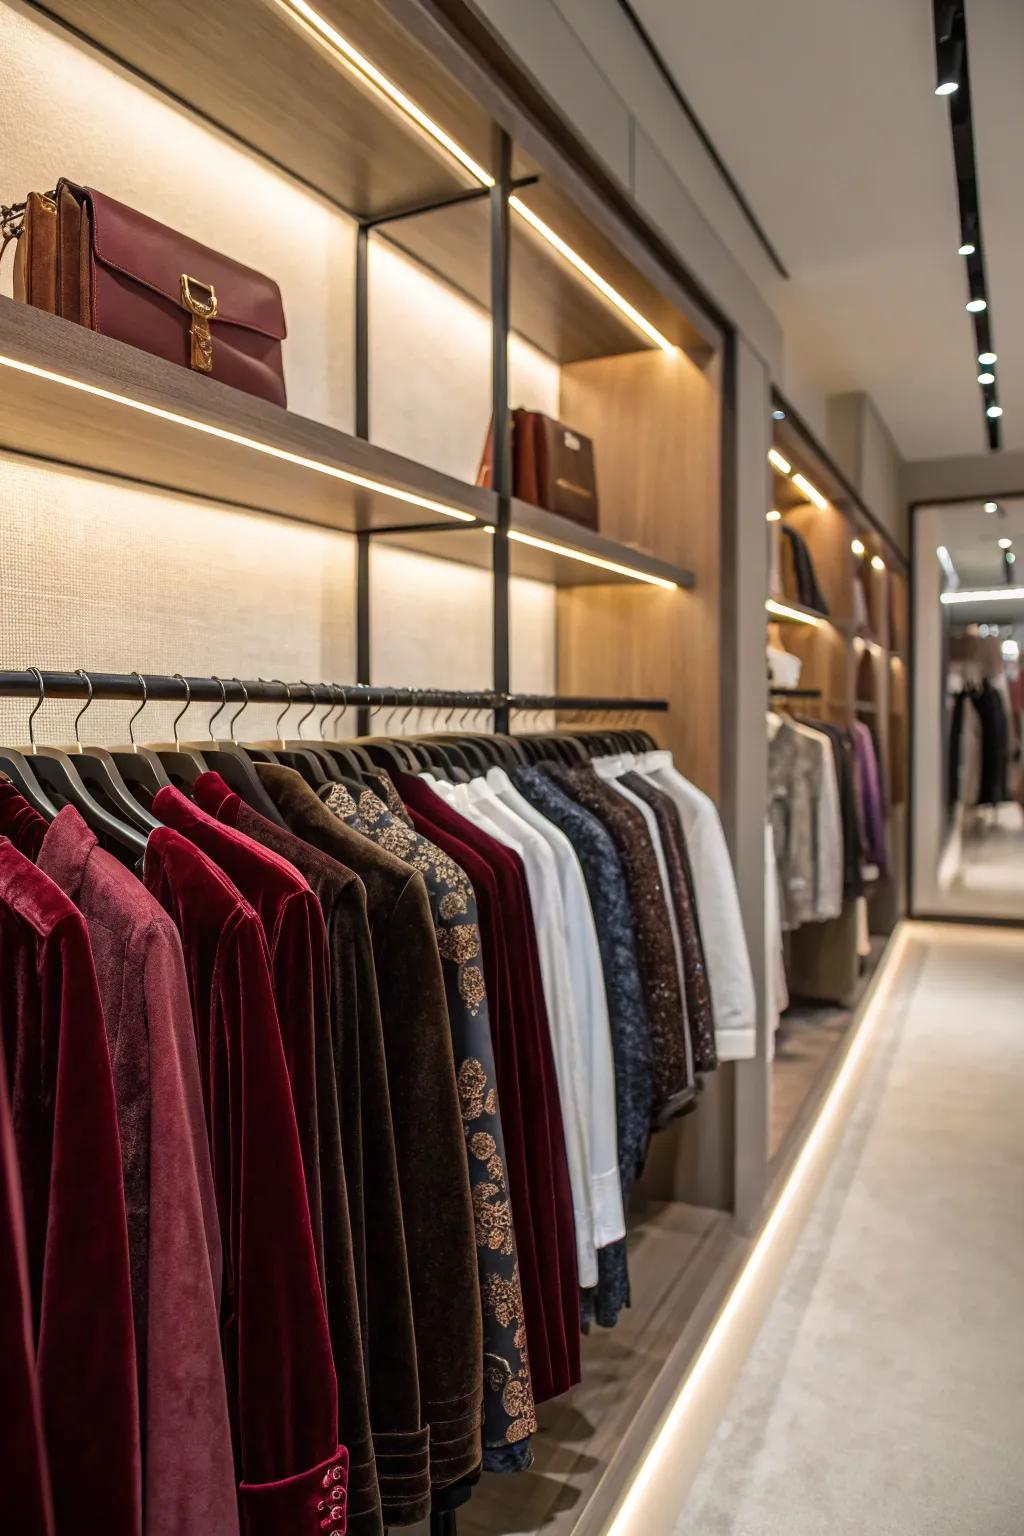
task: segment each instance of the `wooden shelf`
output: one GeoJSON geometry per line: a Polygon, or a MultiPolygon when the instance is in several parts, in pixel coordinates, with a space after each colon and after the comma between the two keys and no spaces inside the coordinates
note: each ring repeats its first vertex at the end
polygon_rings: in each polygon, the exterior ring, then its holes
{"type": "MultiPolygon", "coordinates": [[[[817,624],[828,626],[847,638],[851,638],[849,627],[838,622],[831,617],[787,597],[772,598],[768,600],[814,620],[817,624]]],[[[791,624],[798,624],[804,622],[798,618],[766,609],[767,622],[777,622],[791,624]]],[[[813,627],[805,623],[803,627],[813,627]]]]}
{"type": "MultiPolygon", "coordinates": [[[[4,407],[0,417],[0,447],[11,451],[348,532],[396,529],[394,541],[424,553],[490,567],[493,547],[487,530],[497,522],[494,494],[418,464],[389,451],[12,300],[0,298],[0,358],[38,371],[2,367],[4,407]],[[461,514],[448,531],[441,507],[461,514]],[[442,531],[422,531],[423,523],[440,525],[442,531]],[[370,485],[353,483],[349,476],[365,478],[370,485]]],[[[517,540],[509,545],[513,573],[565,585],[627,581],[634,578],[573,558],[573,551],[630,568],[631,573],[692,587],[692,574],[517,500],[512,508],[512,528],[518,535],[562,547],[545,550],[517,540]]]]}

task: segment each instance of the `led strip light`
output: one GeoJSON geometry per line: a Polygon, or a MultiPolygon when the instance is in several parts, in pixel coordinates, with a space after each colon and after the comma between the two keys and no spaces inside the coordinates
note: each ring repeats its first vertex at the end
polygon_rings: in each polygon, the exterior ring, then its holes
{"type": "MultiPolygon", "coordinates": [[[[305,0],[273,0],[273,4],[334,59],[364,83],[369,85],[391,106],[406,117],[439,148],[453,158],[484,188],[493,188],[496,180],[452,137],[305,0]]],[[[671,354],[676,346],[665,336],[516,195],[509,197],[509,207],[626,318],[658,347],[671,354]]]]}
{"type": "Polygon", "coordinates": [[[814,627],[819,627],[819,618],[772,599],[767,599],[765,605],[767,612],[777,617],[795,621],[814,627]]]}
{"type": "Polygon", "coordinates": [[[945,604],[998,601],[1024,600],[1024,587],[1007,587],[1005,588],[948,591],[940,593],[940,601],[945,604]]]}
{"type": "MultiPolygon", "coordinates": [[[[507,536],[510,541],[570,559],[666,590],[678,590],[678,583],[554,542],[515,530],[509,530],[507,536]]],[[[497,530],[488,525],[485,530],[490,535],[495,535],[497,530]]]]}
{"type": "Polygon", "coordinates": [[[29,375],[203,434],[387,497],[462,522],[473,523],[478,520],[474,514],[390,485],[385,482],[320,461],[188,416],[159,407],[14,358],[0,355],[0,366],[29,375]]]}

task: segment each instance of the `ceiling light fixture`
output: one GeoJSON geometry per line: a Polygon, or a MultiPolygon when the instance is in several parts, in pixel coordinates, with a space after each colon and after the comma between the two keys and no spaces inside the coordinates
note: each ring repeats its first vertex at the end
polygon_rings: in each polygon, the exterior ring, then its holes
{"type": "Polygon", "coordinates": [[[1003,413],[1002,407],[996,404],[988,406],[986,413],[990,419],[997,419],[1001,417],[1003,413]]]}
{"type": "Polygon", "coordinates": [[[1016,556],[1012,551],[1007,553],[1005,558],[1008,564],[1012,564],[1015,563],[1016,556]]]}
{"type": "Polygon", "coordinates": [[[1012,548],[1012,539],[1008,537],[1003,537],[998,540],[998,547],[1004,551],[1012,548]]]}
{"type": "Polygon", "coordinates": [[[170,411],[10,357],[0,356],[0,365],[141,413],[294,465],[410,505],[463,522],[474,523],[478,520],[474,514],[329,464],[176,412],[170,411]]]}
{"type": "Polygon", "coordinates": [[[983,509],[986,514],[992,514],[998,512],[998,503],[994,501],[985,501],[983,509]]]}
{"type": "Polygon", "coordinates": [[[959,89],[962,74],[964,47],[962,37],[954,36],[955,10],[950,6],[945,17],[936,24],[936,79],[935,94],[939,96],[950,96],[959,89]],[[943,29],[939,31],[940,23],[943,29]]]}
{"type": "MultiPolygon", "coordinates": [[[[494,188],[495,178],[403,91],[347,40],[333,25],[305,0],[274,0],[274,4],[349,72],[370,86],[441,149],[453,158],[484,188],[494,188]]],[[[675,345],[669,340],[555,232],[514,195],[509,198],[509,206],[647,337],[666,352],[675,352],[675,345]]]]}
{"type": "Polygon", "coordinates": [[[771,414],[774,421],[782,421],[786,419],[786,412],[780,408],[775,408],[771,414]]]}
{"type": "Polygon", "coordinates": [[[885,563],[882,557],[876,554],[871,559],[871,567],[877,571],[885,571],[885,563]]]}
{"type": "Polygon", "coordinates": [[[826,498],[800,473],[794,473],[792,477],[793,483],[815,506],[822,510],[826,509],[829,504],[826,498]]]}
{"type": "Polygon", "coordinates": [[[987,367],[995,364],[998,360],[998,356],[995,352],[989,351],[978,354],[978,362],[982,365],[987,367]]]}
{"type": "Polygon", "coordinates": [[[783,455],[773,448],[768,451],[768,460],[777,471],[784,475],[790,475],[792,467],[789,461],[785,459],[783,455]]]}
{"type": "Polygon", "coordinates": [[[776,617],[801,623],[813,627],[818,627],[819,619],[815,616],[769,598],[765,605],[767,612],[776,617]]]}
{"type": "Polygon", "coordinates": [[[965,242],[958,248],[958,254],[963,257],[968,257],[976,253],[976,247],[973,243],[965,242]]]}
{"type": "Polygon", "coordinates": [[[772,508],[766,515],[766,520],[769,522],[775,522],[781,520],[781,512],[772,508]]]}
{"type": "Polygon", "coordinates": [[[986,386],[995,383],[995,375],[990,372],[983,372],[978,375],[977,382],[981,385],[986,386]]]}
{"type": "Polygon", "coordinates": [[[854,538],[851,542],[851,549],[855,556],[862,558],[866,551],[864,543],[858,538],[854,538]]]}
{"type": "Polygon", "coordinates": [[[1005,587],[1007,588],[959,590],[955,592],[944,592],[940,594],[940,601],[946,604],[973,603],[996,601],[1024,600],[1024,587],[1005,587]]]}
{"type": "Polygon", "coordinates": [[[981,313],[987,309],[987,301],[981,297],[973,297],[964,305],[968,313],[981,313]]]}

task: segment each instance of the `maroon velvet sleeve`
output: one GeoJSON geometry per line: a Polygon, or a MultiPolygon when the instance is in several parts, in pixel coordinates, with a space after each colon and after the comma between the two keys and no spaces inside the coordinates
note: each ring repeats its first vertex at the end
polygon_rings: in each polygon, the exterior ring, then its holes
{"type": "Polygon", "coordinates": [[[28,1266],[18,1167],[2,1051],[0,1051],[0,1358],[3,1362],[3,1391],[0,1408],[0,1503],[11,1530],[22,1536],[53,1536],[54,1524],[50,1480],[43,1431],[41,1404],[36,1373],[28,1266]]]}

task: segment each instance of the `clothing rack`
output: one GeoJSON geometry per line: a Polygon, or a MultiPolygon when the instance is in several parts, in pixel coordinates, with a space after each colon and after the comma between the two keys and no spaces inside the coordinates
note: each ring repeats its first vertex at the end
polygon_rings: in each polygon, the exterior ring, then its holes
{"type": "Polygon", "coordinates": [[[818,688],[798,688],[776,687],[772,686],[769,691],[772,698],[789,699],[822,699],[822,690],[818,688]]]}
{"type": "Polygon", "coordinates": [[[442,709],[591,712],[665,712],[668,708],[666,700],[605,697],[501,693],[493,691],[415,689],[301,680],[220,678],[215,676],[185,677],[180,675],[38,670],[0,670],[0,697],[23,697],[38,701],[52,699],[115,700],[146,702],[330,704],[371,709],[406,706],[442,709]]]}

